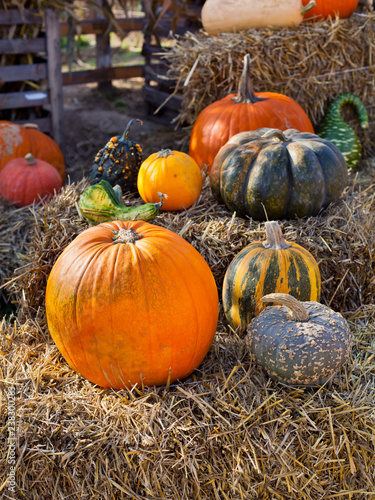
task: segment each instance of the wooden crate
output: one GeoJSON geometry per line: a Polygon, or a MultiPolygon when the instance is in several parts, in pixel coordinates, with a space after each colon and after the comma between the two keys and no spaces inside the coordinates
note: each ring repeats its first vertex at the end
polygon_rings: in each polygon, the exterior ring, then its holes
{"type": "Polygon", "coordinates": [[[12,30],[14,26],[26,25],[39,26],[43,28],[37,37],[33,38],[0,39],[0,54],[17,56],[27,54],[28,64],[0,65],[0,119],[9,119],[10,110],[22,110],[22,118],[13,120],[17,123],[32,122],[37,124],[40,130],[51,135],[61,148],[63,147],[63,99],[61,70],[59,17],[56,11],[47,8],[44,15],[34,10],[25,10],[21,13],[16,9],[0,10],[0,28],[12,30]],[[37,91],[32,88],[41,86],[37,91]]]}

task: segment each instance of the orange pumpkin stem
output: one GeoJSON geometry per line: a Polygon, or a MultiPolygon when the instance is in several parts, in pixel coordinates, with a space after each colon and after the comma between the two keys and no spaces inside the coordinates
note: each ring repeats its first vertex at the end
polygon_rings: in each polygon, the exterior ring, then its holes
{"type": "Polygon", "coordinates": [[[238,91],[236,97],[232,98],[234,102],[239,103],[243,103],[247,104],[251,103],[253,104],[262,101],[267,100],[266,98],[262,98],[255,95],[250,71],[250,55],[246,54],[244,58],[244,64],[243,71],[241,77],[239,81],[238,91]]]}
{"type": "Polygon", "coordinates": [[[27,153],[25,156],[25,158],[27,162],[27,164],[31,166],[36,164],[36,162],[35,158],[31,153],[27,153]]]}
{"type": "Polygon", "coordinates": [[[114,235],[113,239],[112,237],[114,243],[118,243],[133,244],[144,236],[134,231],[133,228],[129,228],[131,229],[121,229],[118,231],[113,230],[114,235]]]}
{"type": "Polygon", "coordinates": [[[289,248],[291,245],[286,242],[283,236],[281,229],[279,225],[276,221],[266,221],[265,224],[266,233],[267,241],[263,242],[263,246],[268,249],[272,249],[277,250],[289,248]]]}

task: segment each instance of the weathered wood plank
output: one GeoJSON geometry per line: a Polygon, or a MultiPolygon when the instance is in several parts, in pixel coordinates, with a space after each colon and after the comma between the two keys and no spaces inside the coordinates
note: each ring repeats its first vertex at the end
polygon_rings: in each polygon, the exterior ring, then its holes
{"type": "Polygon", "coordinates": [[[181,107],[182,100],[182,96],[176,95],[171,96],[171,94],[156,89],[150,86],[145,85],[143,89],[145,100],[149,103],[155,106],[156,108],[164,104],[165,108],[173,110],[177,112],[180,111],[181,107]]]}
{"type": "Polygon", "coordinates": [[[52,124],[52,130],[53,138],[63,151],[64,149],[64,135],[63,112],[63,93],[62,86],[60,33],[59,20],[59,15],[57,11],[50,9],[46,9],[45,14],[47,45],[48,71],[48,83],[50,95],[51,116],[52,124]]]}
{"type": "Polygon", "coordinates": [[[9,25],[37,24],[42,25],[43,23],[43,16],[40,11],[29,9],[25,9],[22,13],[17,9],[10,9],[8,10],[0,10],[0,25],[7,26],[5,25],[9,25]]]}
{"type": "MultiPolygon", "coordinates": [[[[96,34],[96,66],[98,69],[111,68],[112,65],[111,56],[110,33],[105,31],[100,34],[96,34]]],[[[98,89],[102,92],[111,92],[113,89],[111,80],[104,81],[98,82],[98,89]]],[[[96,0],[101,7],[103,4],[103,0],[96,0]]],[[[103,16],[97,13],[97,17],[103,21],[103,16]]]]}
{"type": "MultiPolygon", "coordinates": [[[[174,12],[178,12],[179,15],[183,15],[189,18],[196,20],[196,19],[200,19],[201,14],[202,6],[195,5],[186,3],[183,3],[183,5],[177,4],[177,11],[173,2],[172,2],[170,6],[169,5],[169,10],[174,12]]],[[[162,4],[164,0],[157,0],[155,1],[161,4],[162,4]]]]}
{"type": "MultiPolygon", "coordinates": [[[[83,34],[97,34],[99,35],[106,31],[108,27],[108,22],[105,20],[86,20],[79,22],[80,32],[83,34]]],[[[141,18],[132,18],[116,19],[116,21],[124,32],[137,31],[142,31],[145,24],[145,19],[140,17],[141,18]]],[[[67,36],[69,27],[67,22],[61,22],[60,25],[60,32],[61,36],[67,36]]]]}
{"type": "Polygon", "coordinates": [[[143,76],[147,85],[151,82],[156,82],[159,88],[163,88],[166,90],[170,89],[174,89],[176,82],[167,76],[167,70],[168,68],[166,64],[159,63],[161,64],[143,65],[143,76]]]}
{"type": "Polygon", "coordinates": [[[148,119],[174,128],[177,125],[173,122],[176,119],[181,108],[182,98],[180,95],[172,96],[166,92],[163,92],[153,87],[144,84],[143,93],[146,106],[148,119]]]}
{"type": "Polygon", "coordinates": [[[88,83],[109,81],[119,79],[126,79],[139,77],[143,76],[143,65],[134,65],[132,66],[122,66],[106,68],[102,68],[70,72],[63,72],[62,77],[63,85],[71,85],[88,83]]]}
{"type": "Polygon", "coordinates": [[[47,77],[47,63],[39,63],[37,64],[22,65],[6,66],[0,66],[0,83],[15,82],[27,80],[36,81],[43,79],[47,77]]]}
{"type": "Polygon", "coordinates": [[[11,109],[26,108],[45,105],[49,103],[49,97],[48,92],[42,91],[26,91],[28,92],[0,93],[0,109],[11,109]]]}
{"type": "Polygon", "coordinates": [[[46,52],[46,40],[43,38],[33,38],[31,39],[24,39],[4,40],[0,40],[0,54],[22,54],[31,53],[46,52]]]}

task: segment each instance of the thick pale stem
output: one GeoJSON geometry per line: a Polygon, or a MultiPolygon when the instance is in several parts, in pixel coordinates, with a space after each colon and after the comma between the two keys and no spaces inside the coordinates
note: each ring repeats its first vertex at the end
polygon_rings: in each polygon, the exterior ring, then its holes
{"type": "Polygon", "coordinates": [[[25,158],[27,162],[28,165],[31,166],[36,164],[36,162],[35,158],[31,153],[27,153],[25,156],[25,158]]]}
{"type": "Polygon", "coordinates": [[[316,6],[316,2],[315,0],[311,0],[307,5],[303,6],[302,7],[301,12],[302,16],[303,16],[314,7],[316,6]]]}
{"type": "Polygon", "coordinates": [[[168,198],[168,196],[160,192],[157,193],[160,198],[160,202],[156,203],[155,206],[159,211],[160,211],[163,205],[163,200],[164,198],[168,198]]]}
{"type": "Polygon", "coordinates": [[[119,243],[134,244],[135,242],[143,237],[143,235],[139,234],[132,229],[134,228],[130,228],[128,229],[121,229],[118,231],[113,231],[114,237],[112,238],[114,243],[119,243]]]}
{"type": "Polygon", "coordinates": [[[289,248],[291,245],[286,242],[284,238],[280,227],[277,221],[266,221],[265,224],[266,234],[267,238],[266,241],[262,243],[265,248],[277,250],[289,248]]]}
{"type": "Polygon", "coordinates": [[[276,139],[282,142],[288,142],[288,140],[281,130],[275,129],[271,129],[261,136],[264,138],[271,139],[276,139]]]}
{"type": "Polygon", "coordinates": [[[309,320],[309,316],[303,304],[294,297],[288,294],[280,293],[272,293],[260,298],[261,302],[268,303],[275,303],[279,304],[284,305],[290,309],[290,313],[288,314],[288,318],[293,321],[300,322],[305,322],[309,320]]]}
{"type": "Polygon", "coordinates": [[[167,158],[169,156],[174,154],[172,150],[167,148],[165,149],[161,149],[163,150],[159,151],[156,157],[157,158],[167,158]]]}
{"type": "Polygon", "coordinates": [[[255,95],[250,71],[250,55],[246,54],[244,58],[244,65],[242,74],[239,83],[237,95],[232,99],[237,103],[254,103],[266,100],[266,98],[262,98],[255,95]]]}
{"type": "Polygon", "coordinates": [[[25,123],[21,126],[24,128],[28,129],[32,129],[39,130],[39,128],[37,124],[33,123],[25,123]]]}

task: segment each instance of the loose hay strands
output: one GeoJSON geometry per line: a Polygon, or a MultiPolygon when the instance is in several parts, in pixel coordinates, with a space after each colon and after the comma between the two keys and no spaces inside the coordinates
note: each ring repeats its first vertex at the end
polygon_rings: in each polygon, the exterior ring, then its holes
{"type": "MultiPolygon", "coordinates": [[[[194,373],[183,382],[160,388],[139,388],[117,391],[99,388],[72,371],[59,353],[48,332],[44,308],[45,283],[51,267],[63,249],[77,234],[89,225],[78,216],[75,204],[87,181],[69,185],[49,203],[32,210],[34,221],[30,236],[29,262],[15,274],[9,289],[20,302],[19,316],[1,323],[1,384],[4,390],[0,426],[3,441],[8,438],[7,389],[12,386],[16,388],[17,452],[17,494],[19,498],[40,499],[74,498],[78,500],[111,498],[122,499],[301,499],[316,500],[332,498],[368,499],[375,494],[375,288],[374,277],[375,261],[374,186],[351,185],[342,200],[313,218],[280,222],[286,238],[304,245],[318,259],[323,279],[323,300],[337,310],[342,310],[350,323],[353,339],[353,356],[328,387],[317,390],[285,387],[272,381],[251,361],[242,338],[228,328],[221,316],[214,342],[206,358],[194,373]]],[[[249,242],[265,238],[263,223],[237,218],[213,199],[206,181],[201,198],[187,211],[161,214],[153,221],[180,234],[199,250],[209,264],[220,289],[226,268],[235,255],[249,242]]],[[[1,446],[0,483],[1,494],[6,493],[7,465],[6,446],[1,446]]],[[[139,197],[124,196],[124,203],[140,204],[139,197]]]]}
{"type": "Polygon", "coordinates": [[[30,224],[31,220],[30,213],[28,208],[15,208],[13,204],[8,203],[0,197],[0,209],[1,213],[0,224],[0,297],[4,295],[4,291],[1,287],[9,280],[15,270],[22,265],[28,250],[27,244],[30,236],[30,224]]]}
{"type": "MultiPolygon", "coordinates": [[[[24,323],[2,323],[2,365],[1,383],[6,395],[8,387],[15,387],[17,437],[16,452],[17,456],[16,487],[17,497],[39,500],[61,498],[100,500],[104,498],[129,499],[285,499],[323,499],[334,498],[369,499],[375,491],[375,443],[374,439],[375,377],[375,310],[373,306],[366,310],[366,320],[359,318],[351,321],[355,349],[351,360],[334,379],[331,388],[324,387],[318,390],[295,389],[274,383],[250,360],[243,341],[220,324],[213,346],[198,370],[183,382],[171,385],[167,391],[164,387],[115,391],[102,389],[84,380],[70,369],[49,337],[43,317],[37,317],[24,323]]],[[[2,494],[6,493],[7,464],[6,447],[1,446],[0,479],[2,494]]],[[[3,410],[0,419],[1,436],[4,441],[8,435],[8,413],[3,410]]],[[[3,397],[3,409],[7,406],[3,397]]]]}
{"type": "MultiPolygon", "coordinates": [[[[333,204],[316,217],[280,222],[286,239],[301,245],[311,252],[318,262],[322,277],[322,302],[343,313],[350,313],[374,301],[375,293],[375,203],[374,184],[364,188],[353,180],[340,202],[333,204]]],[[[50,203],[33,211],[34,225],[28,263],[19,270],[7,288],[22,305],[20,313],[31,317],[44,305],[46,281],[50,271],[58,256],[71,240],[89,225],[77,214],[76,203],[87,182],[84,178],[78,185],[70,184],[50,203]]],[[[250,242],[265,239],[264,225],[253,220],[238,218],[213,199],[207,179],[201,195],[192,208],[179,212],[164,212],[152,222],[164,226],[179,234],[192,244],[208,262],[220,292],[225,272],[233,257],[250,242]]],[[[124,197],[125,204],[134,205],[141,203],[139,198],[129,195],[124,197]]]]}
{"type": "Polygon", "coordinates": [[[375,105],[375,95],[373,90],[375,85],[375,16],[373,12],[363,13],[356,12],[349,20],[328,20],[315,23],[304,23],[294,27],[253,29],[236,33],[224,33],[214,36],[209,36],[203,31],[196,33],[188,33],[176,39],[175,43],[164,56],[170,68],[169,75],[179,81],[178,89],[183,95],[182,108],[177,121],[191,126],[201,110],[206,106],[230,93],[236,93],[238,80],[242,72],[244,55],[249,53],[251,57],[251,70],[255,91],[260,92],[270,91],[285,94],[297,101],[307,112],[315,127],[321,121],[329,101],[342,92],[351,92],[362,99],[368,111],[371,126],[369,131],[365,133],[359,128],[353,114],[348,113],[348,117],[355,128],[366,148],[374,141],[375,105]]]}

